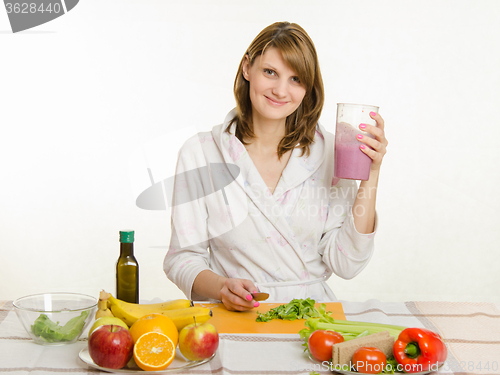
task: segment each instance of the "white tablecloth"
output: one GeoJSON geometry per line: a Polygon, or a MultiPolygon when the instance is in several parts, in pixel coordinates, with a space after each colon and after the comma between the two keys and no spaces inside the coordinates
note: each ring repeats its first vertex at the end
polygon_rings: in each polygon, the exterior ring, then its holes
{"type": "MultiPolygon", "coordinates": [[[[494,304],[487,303],[418,302],[392,303],[371,300],[360,303],[341,301],[348,320],[352,320],[385,323],[414,327],[425,327],[437,331],[444,337],[449,349],[448,359],[445,365],[439,370],[439,374],[500,374],[500,308],[494,304]]],[[[184,372],[175,372],[175,374],[226,374],[230,375],[271,374],[308,374],[314,370],[320,373],[331,373],[325,366],[312,363],[304,353],[298,335],[247,335],[224,334],[220,338],[219,350],[212,361],[184,372]]],[[[79,359],[78,354],[87,344],[86,337],[81,338],[77,343],[65,346],[43,347],[32,342],[18,320],[11,306],[11,302],[0,301],[0,373],[19,374],[32,374],[99,373],[79,359]]]]}

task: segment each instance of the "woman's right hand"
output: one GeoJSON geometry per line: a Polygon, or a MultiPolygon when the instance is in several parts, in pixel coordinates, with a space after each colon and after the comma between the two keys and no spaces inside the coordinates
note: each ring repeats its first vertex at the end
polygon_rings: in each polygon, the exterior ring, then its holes
{"type": "Polygon", "coordinates": [[[253,300],[251,293],[255,292],[258,290],[251,280],[232,278],[227,278],[224,283],[223,287],[220,291],[222,304],[223,303],[228,311],[247,311],[259,306],[259,302],[253,300]]]}

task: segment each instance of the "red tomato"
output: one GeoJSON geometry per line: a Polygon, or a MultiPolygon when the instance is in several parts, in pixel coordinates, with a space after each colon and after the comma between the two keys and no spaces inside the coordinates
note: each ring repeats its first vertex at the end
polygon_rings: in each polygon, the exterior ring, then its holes
{"type": "Polygon", "coordinates": [[[322,362],[331,360],[332,357],[333,345],[345,341],[342,335],[334,331],[316,330],[310,336],[308,340],[308,344],[309,350],[312,356],[318,361],[322,362]]]}
{"type": "Polygon", "coordinates": [[[382,351],[377,348],[373,347],[363,347],[356,350],[353,356],[352,361],[354,365],[359,373],[377,374],[383,371],[387,363],[387,360],[385,355],[382,351]]]}

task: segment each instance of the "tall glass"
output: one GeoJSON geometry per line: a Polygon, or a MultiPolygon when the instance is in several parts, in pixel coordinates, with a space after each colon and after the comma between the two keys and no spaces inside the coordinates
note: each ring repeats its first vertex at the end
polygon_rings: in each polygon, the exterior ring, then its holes
{"type": "Polygon", "coordinates": [[[370,112],[374,112],[378,113],[379,107],[369,105],[355,104],[337,103],[337,115],[335,139],[335,169],[334,174],[337,178],[361,180],[368,180],[369,176],[372,159],[362,152],[359,145],[364,144],[357,139],[357,134],[374,138],[371,134],[363,131],[359,128],[359,124],[367,124],[376,126],[376,121],[369,116],[370,112]]]}

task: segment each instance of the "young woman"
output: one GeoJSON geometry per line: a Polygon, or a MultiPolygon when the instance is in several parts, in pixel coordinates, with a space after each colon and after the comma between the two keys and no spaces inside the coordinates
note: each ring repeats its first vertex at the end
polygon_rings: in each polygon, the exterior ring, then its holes
{"type": "Polygon", "coordinates": [[[308,35],[299,25],[285,22],[269,25],[253,41],[241,61],[234,86],[237,107],[228,114],[223,124],[189,139],[179,152],[172,215],[172,239],[164,264],[165,274],[192,300],[221,300],[229,310],[243,311],[259,306],[250,294],[257,290],[270,293],[269,301],[288,302],[294,298],[313,298],[318,301],[337,300],[326,281],[333,273],[345,279],[353,278],[366,266],[373,253],[376,227],[375,199],[380,168],[387,144],[384,132],[384,122],[379,114],[370,114],[378,126],[359,124],[361,128],[375,137],[362,137],[360,149],[372,159],[369,181],[361,181],[359,191],[354,181],[334,178],[334,137],[318,123],[324,100],[323,85],[315,47],[308,35]]]}

